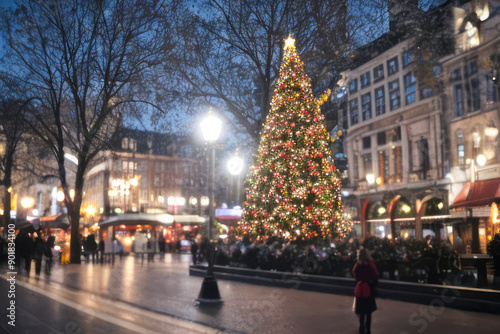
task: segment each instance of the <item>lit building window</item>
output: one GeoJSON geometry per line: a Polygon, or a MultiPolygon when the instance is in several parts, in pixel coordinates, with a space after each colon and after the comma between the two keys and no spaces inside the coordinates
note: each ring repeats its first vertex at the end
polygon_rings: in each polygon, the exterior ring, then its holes
{"type": "Polygon", "coordinates": [[[464,143],[463,132],[462,130],[458,130],[456,131],[457,151],[458,163],[460,167],[464,167],[465,165],[465,148],[464,143]]]}
{"type": "Polygon", "coordinates": [[[378,160],[379,174],[379,178],[381,178],[381,183],[383,184],[385,180],[388,180],[389,174],[389,170],[388,157],[385,151],[379,151],[378,154],[378,160]]]}

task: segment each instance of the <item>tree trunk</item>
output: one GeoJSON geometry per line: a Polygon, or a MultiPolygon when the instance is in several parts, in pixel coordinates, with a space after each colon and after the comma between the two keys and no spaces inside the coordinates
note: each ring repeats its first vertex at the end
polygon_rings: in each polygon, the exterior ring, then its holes
{"type": "Polygon", "coordinates": [[[6,229],[10,222],[11,216],[10,212],[11,210],[11,195],[8,189],[10,186],[5,186],[3,202],[4,206],[4,212],[3,219],[4,217],[3,225],[6,229]]]}

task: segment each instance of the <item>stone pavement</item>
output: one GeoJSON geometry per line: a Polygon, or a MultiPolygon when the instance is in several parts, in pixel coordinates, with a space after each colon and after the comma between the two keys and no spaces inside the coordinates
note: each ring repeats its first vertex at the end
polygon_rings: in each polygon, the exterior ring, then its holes
{"type": "MultiPolygon", "coordinates": [[[[188,270],[190,254],[167,254],[164,262],[142,263],[131,257],[125,257],[121,263],[118,259],[114,265],[106,264],[56,265],[50,277],[42,276],[38,281],[32,276],[25,282],[40,290],[56,291],[58,286],[77,295],[68,298],[95,299],[111,307],[116,304],[115,314],[125,318],[129,312],[128,322],[139,325],[144,321],[151,321],[152,314],[162,315],[176,320],[179,327],[197,326],[203,332],[248,333],[357,333],[357,318],[352,312],[353,297],[228,281],[218,280],[219,289],[224,303],[220,305],[200,305],[195,302],[204,278],[189,276],[188,270]],[[141,311],[149,312],[147,317],[141,317],[141,311]],[[87,297],[77,296],[81,293],[87,297]]],[[[498,315],[457,310],[443,307],[453,296],[453,291],[428,305],[423,305],[383,299],[378,299],[378,309],[373,315],[372,333],[497,333],[500,322],[498,315]]],[[[179,331],[165,328],[164,333],[176,333],[179,331]]],[[[104,319],[106,314],[107,310],[101,314],[104,319]]],[[[86,317],[82,315],[82,321],[86,321],[86,317]]]]}

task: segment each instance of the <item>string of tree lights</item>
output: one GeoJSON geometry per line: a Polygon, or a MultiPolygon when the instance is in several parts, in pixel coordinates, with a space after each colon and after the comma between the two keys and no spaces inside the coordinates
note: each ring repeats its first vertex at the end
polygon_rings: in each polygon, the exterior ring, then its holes
{"type": "Polygon", "coordinates": [[[345,235],[351,228],[351,223],[345,220],[341,203],[341,185],[339,173],[335,168],[328,145],[330,138],[324,124],[324,117],[320,111],[320,106],[329,97],[326,93],[319,101],[313,96],[310,81],[304,71],[304,65],[296,51],[294,40],[290,37],[285,41],[284,56],[280,69],[280,75],[272,98],[271,109],[262,130],[258,153],[246,182],[247,199],[243,206],[242,228],[245,233],[260,237],[273,236],[307,240],[332,238],[345,235]]]}

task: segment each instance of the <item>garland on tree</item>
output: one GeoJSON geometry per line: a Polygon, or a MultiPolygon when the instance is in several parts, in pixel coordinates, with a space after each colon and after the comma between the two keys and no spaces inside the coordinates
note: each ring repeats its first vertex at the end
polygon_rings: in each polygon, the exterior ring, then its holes
{"type": "Polygon", "coordinates": [[[304,66],[298,55],[292,38],[288,38],[285,43],[284,56],[281,66],[279,78],[272,98],[271,109],[261,132],[261,138],[257,156],[246,181],[247,198],[244,207],[242,221],[242,231],[261,237],[272,236],[299,239],[333,238],[344,235],[350,228],[350,223],[344,220],[340,191],[341,185],[339,174],[333,163],[329,146],[330,137],[324,125],[324,118],[319,108],[328,95],[323,96],[320,102],[313,97],[310,81],[304,71],[304,66]]]}

